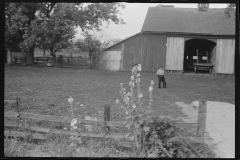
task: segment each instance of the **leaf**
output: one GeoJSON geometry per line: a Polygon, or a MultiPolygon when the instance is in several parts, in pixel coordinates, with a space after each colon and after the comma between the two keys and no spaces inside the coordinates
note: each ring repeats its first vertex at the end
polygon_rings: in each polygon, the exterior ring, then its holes
{"type": "Polygon", "coordinates": [[[127,138],[132,134],[130,133],[128,133],[124,136],[127,138]]]}
{"type": "Polygon", "coordinates": [[[125,119],[127,120],[131,119],[131,116],[126,116],[125,119]]]}
{"type": "Polygon", "coordinates": [[[132,122],[130,122],[126,124],[126,126],[129,130],[131,128],[132,124],[132,122]]]}
{"type": "Polygon", "coordinates": [[[132,142],[134,140],[134,136],[132,135],[130,135],[129,138],[132,142]]]}
{"type": "Polygon", "coordinates": [[[144,128],[143,128],[145,132],[148,132],[150,128],[148,126],[144,126],[144,128]]]}
{"type": "Polygon", "coordinates": [[[140,127],[140,123],[136,123],[138,122],[134,123],[135,128],[139,128],[140,127]]]}
{"type": "Polygon", "coordinates": [[[138,122],[141,124],[143,124],[144,120],[142,119],[138,122]]]}

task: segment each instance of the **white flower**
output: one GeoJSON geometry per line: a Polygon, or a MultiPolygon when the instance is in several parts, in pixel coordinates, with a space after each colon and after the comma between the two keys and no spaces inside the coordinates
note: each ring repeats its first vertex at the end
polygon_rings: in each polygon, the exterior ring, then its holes
{"type": "Polygon", "coordinates": [[[83,104],[79,105],[82,107],[83,107],[83,104]]]}
{"type": "Polygon", "coordinates": [[[141,82],[139,77],[138,79],[137,77],[138,82],[140,83],[141,82]]]}
{"type": "Polygon", "coordinates": [[[127,116],[128,115],[128,111],[126,111],[127,116]]]}
{"type": "Polygon", "coordinates": [[[74,129],[77,129],[77,126],[73,126],[74,129]]]}
{"type": "Polygon", "coordinates": [[[144,95],[141,93],[139,93],[138,96],[140,98],[144,95]]]}
{"type": "Polygon", "coordinates": [[[153,89],[153,87],[151,85],[149,88],[149,91],[152,91],[153,89]]]}
{"type": "Polygon", "coordinates": [[[123,100],[127,103],[129,102],[129,98],[127,97],[123,100]]]}
{"type": "Polygon", "coordinates": [[[72,119],[71,124],[71,126],[73,126],[77,123],[77,119],[72,119]]]}
{"type": "Polygon", "coordinates": [[[131,106],[134,108],[136,108],[136,105],[134,104],[131,106]]]}
{"type": "Polygon", "coordinates": [[[134,76],[132,74],[131,79],[132,80],[134,80],[134,76]]]}
{"type": "Polygon", "coordinates": [[[70,98],[68,100],[69,103],[72,103],[74,99],[70,96],[70,98]]]}
{"type": "Polygon", "coordinates": [[[151,81],[151,85],[154,85],[154,81],[152,79],[151,81]]]}
{"type": "Polygon", "coordinates": [[[116,101],[117,105],[119,102],[119,100],[117,98],[116,101]]]}
{"type": "Polygon", "coordinates": [[[129,91],[126,95],[126,96],[130,96],[131,94],[129,91]]]}
{"type": "Polygon", "coordinates": [[[132,81],[130,81],[129,83],[130,87],[132,85],[132,81]]]}
{"type": "Polygon", "coordinates": [[[132,87],[136,86],[135,85],[135,83],[132,83],[132,87]]]}
{"type": "Polygon", "coordinates": [[[140,73],[138,73],[137,76],[140,77],[140,73]]]}

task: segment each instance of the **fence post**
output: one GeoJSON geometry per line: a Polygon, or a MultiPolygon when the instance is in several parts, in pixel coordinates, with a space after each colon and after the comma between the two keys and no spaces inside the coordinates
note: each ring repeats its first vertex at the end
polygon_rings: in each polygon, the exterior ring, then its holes
{"type": "MultiPolygon", "coordinates": [[[[104,108],[104,121],[110,121],[110,105],[105,105],[104,108]]],[[[109,133],[110,129],[110,126],[106,126],[106,129],[109,133]]]]}
{"type": "Polygon", "coordinates": [[[204,142],[204,138],[206,125],[206,108],[207,102],[205,101],[199,101],[198,116],[198,121],[197,132],[197,136],[200,137],[201,141],[202,144],[204,142]]]}
{"type": "Polygon", "coordinates": [[[59,57],[59,64],[61,68],[62,66],[63,56],[61,54],[59,57]]]}
{"type": "Polygon", "coordinates": [[[18,114],[20,110],[20,98],[18,97],[16,97],[17,109],[18,114]]]}

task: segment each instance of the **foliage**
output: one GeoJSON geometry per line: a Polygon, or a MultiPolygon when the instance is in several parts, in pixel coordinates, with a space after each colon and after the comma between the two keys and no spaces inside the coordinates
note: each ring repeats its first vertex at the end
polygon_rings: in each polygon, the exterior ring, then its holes
{"type": "Polygon", "coordinates": [[[86,32],[83,33],[84,39],[78,39],[75,43],[75,44],[79,49],[79,50],[83,52],[88,52],[89,54],[90,59],[94,54],[94,53],[98,53],[101,49],[101,42],[97,39],[95,39],[97,38],[93,36],[95,35],[93,35],[86,31],[86,32]]]}
{"type": "Polygon", "coordinates": [[[135,141],[137,149],[137,153],[138,155],[142,154],[142,150],[144,146],[145,136],[146,132],[147,134],[149,130],[149,123],[152,122],[151,110],[152,104],[152,95],[153,87],[154,83],[152,79],[149,89],[149,101],[148,106],[143,106],[141,99],[143,95],[140,91],[140,84],[141,80],[140,77],[140,73],[134,72],[136,73],[133,73],[130,79],[129,86],[130,84],[130,90],[129,92],[124,88],[122,83],[120,84],[121,88],[120,94],[122,99],[122,101],[117,100],[117,103],[120,103],[121,108],[125,110],[126,114],[126,121],[127,119],[126,126],[126,127],[134,132],[130,133],[129,133],[125,136],[129,137],[130,140],[135,141]]]}
{"type": "Polygon", "coordinates": [[[91,4],[77,3],[56,3],[45,2],[41,3],[5,3],[5,31],[5,42],[9,42],[14,41],[19,44],[25,50],[29,50],[29,54],[27,55],[28,63],[32,63],[32,60],[34,51],[34,47],[40,47],[49,50],[54,57],[56,51],[69,46],[69,42],[75,33],[74,32],[75,27],[80,26],[82,30],[91,29],[95,29],[99,30],[99,28],[102,24],[103,20],[108,22],[112,21],[117,24],[122,24],[124,23],[122,19],[118,17],[120,12],[119,8],[124,8],[125,6],[120,3],[95,3],[91,4]]]}
{"type": "Polygon", "coordinates": [[[144,155],[148,157],[152,157],[171,158],[207,158],[214,157],[214,155],[209,149],[206,145],[189,142],[184,141],[184,139],[181,139],[180,128],[175,126],[169,119],[154,118],[154,120],[150,125],[150,129],[148,133],[146,134],[145,141],[146,142],[144,150],[144,155]]]}
{"type": "Polygon", "coordinates": [[[236,4],[228,4],[228,6],[225,10],[224,12],[227,18],[232,18],[234,21],[236,18],[236,4]]]}
{"type": "Polygon", "coordinates": [[[179,131],[180,129],[174,125],[170,120],[165,118],[163,119],[157,117],[153,117],[152,110],[152,94],[154,82],[152,80],[149,89],[149,98],[147,106],[143,106],[141,99],[143,96],[140,90],[140,73],[133,73],[133,74],[129,83],[130,87],[130,91],[129,92],[124,88],[122,83],[120,84],[121,88],[120,94],[122,99],[121,101],[117,99],[116,102],[120,104],[121,108],[125,110],[126,114],[126,126],[131,132],[126,135],[130,140],[135,141],[137,155],[141,157],[150,157],[173,158],[203,158],[205,155],[214,157],[211,153],[207,155],[208,153],[209,148],[204,146],[202,143],[197,146],[194,142],[194,147],[189,143],[184,140],[181,135],[179,131]]]}

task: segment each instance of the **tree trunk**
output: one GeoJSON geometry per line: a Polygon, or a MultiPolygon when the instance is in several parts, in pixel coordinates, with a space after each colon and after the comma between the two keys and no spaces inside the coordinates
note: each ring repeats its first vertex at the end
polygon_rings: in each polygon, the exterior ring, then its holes
{"type": "Polygon", "coordinates": [[[34,47],[30,47],[27,54],[27,59],[26,64],[29,65],[33,65],[34,51],[34,47]]]}

